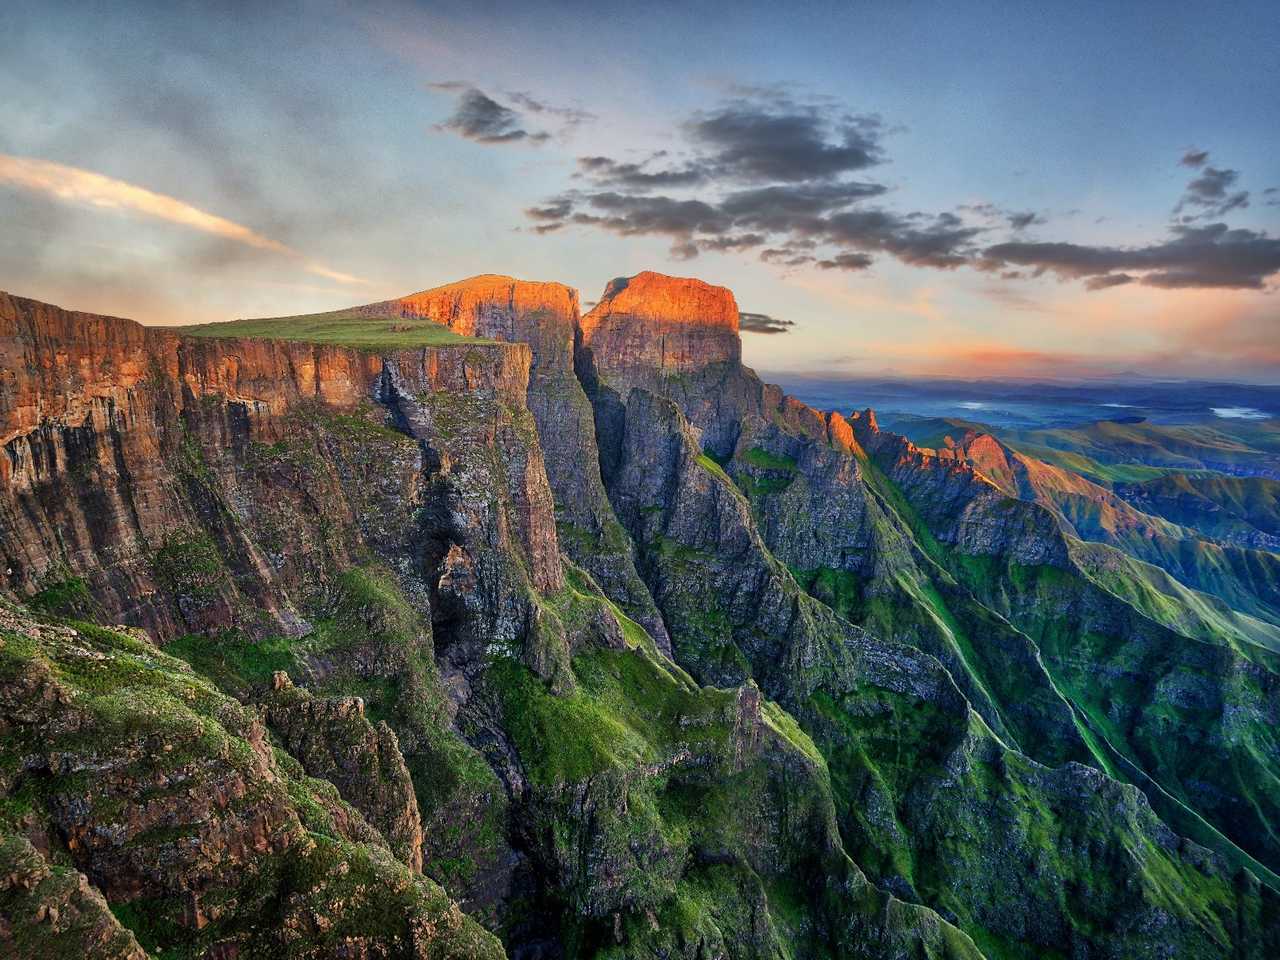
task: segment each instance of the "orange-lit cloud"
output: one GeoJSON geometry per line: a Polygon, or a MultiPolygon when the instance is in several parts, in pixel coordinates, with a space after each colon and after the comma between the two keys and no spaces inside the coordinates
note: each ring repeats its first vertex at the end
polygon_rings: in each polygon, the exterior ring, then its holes
{"type": "Polygon", "coordinates": [[[366,283],[363,279],[329,268],[280,242],[264,236],[245,226],[200,209],[175,198],[97,173],[41,159],[0,154],[0,183],[5,183],[69,203],[102,209],[129,211],[172,223],[286,257],[299,262],[306,272],[343,284],[358,285],[366,283]]]}

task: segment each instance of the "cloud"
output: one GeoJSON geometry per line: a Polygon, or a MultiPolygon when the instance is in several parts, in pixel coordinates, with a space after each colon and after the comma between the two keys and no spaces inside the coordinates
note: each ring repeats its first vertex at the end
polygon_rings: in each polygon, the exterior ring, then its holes
{"type": "Polygon", "coordinates": [[[706,163],[719,175],[753,183],[818,181],[869,168],[883,161],[883,124],[878,116],[837,113],[825,105],[796,103],[787,98],[776,96],[768,100],[739,98],[713,111],[695,114],[683,127],[691,142],[707,152],[706,163]]]}
{"type": "Polygon", "coordinates": [[[898,211],[885,203],[891,187],[859,173],[887,162],[883,144],[886,128],[878,116],[853,114],[832,100],[797,101],[782,88],[737,88],[737,96],[713,109],[697,112],[677,127],[678,145],[634,162],[603,155],[579,156],[574,177],[582,185],[525,210],[540,235],[580,225],[621,235],[667,237],[671,257],[685,261],[705,252],[757,251],[760,261],[777,267],[859,272],[868,270],[880,254],[910,266],[946,270],[970,267],[1011,280],[1048,274],[1066,280],[1082,280],[1091,292],[1134,283],[1163,289],[1212,288],[1261,289],[1279,268],[1277,241],[1264,232],[1231,228],[1218,218],[1249,205],[1249,192],[1238,189],[1239,171],[1208,165],[1208,151],[1188,150],[1181,162],[1197,171],[1175,208],[1176,218],[1165,239],[1133,247],[1030,240],[1024,232],[1050,222],[1042,211],[1006,208],[987,201],[963,204],[950,211],[898,211]]]}
{"type": "Polygon", "coordinates": [[[885,194],[886,188],[880,184],[856,181],[768,186],[730,193],[720,202],[720,208],[739,225],[778,233],[812,230],[819,215],[845,209],[857,201],[885,194]]]}
{"type": "Polygon", "coordinates": [[[795,244],[791,244],[781,247],[770,247],[760,251],[759,258],[762,262],[789,267],[796,267],[816,262],[817,258],[795,244]]]}
{"type": "Polygon", "coordinates": [[[1130,282],[1168,289],[1211,288],[1263,289],[1266,279],[1280,270],[1280,240],[1260,231],[1229,228],[1224,222],[1199,226],[1174,226],[1171,239],[1164,242],[1127,248],[1056,242],[1037,243],[1013,242],[990,246],[981,253],[985,269],[998,269],[1010,266],[1031,268],[1037,275],[1048,272],[1065,279],[1089,279],[1089,288],[1095,290],[1130,282]]]}
{"type": "MultiPolygon", "coordinates": [[[[961,204],[957,210],[975,215],[986,223],[993,225],[1006,225],[1016,232],[1023,230],[1032,225],[1042,225],[1048,222],[1047,217],[1040,213],[1032,211],[1017,211],[1007,210],[989,202],[961,204]]],[[[1078,210],[1068,211],[1068,216],[1079,214],[1078,210]]]]}
{"type": "Polygon", "coordinates": [[[1086,290],[1096,291],[1135,282],[1136,278],[1130,274],[1122,273],[1113,273],[1089,278],[1085,283],[1086,290]]]}
{"type": "Polygon", "coordinates": [[[944,213],[931,217],[921,214],[899,215],[885,210],[874,209],[835,214],[821,225],[821,236],[835,244],[867,252],[885,251],[908,265],[952,269],[968,264],[973,254],[972,242],[985,230],[967,224],[954,214],[944,213]]]}
{"type": "Polygon", "coordinates": [[[558,118],[565,128],[572,128],[597,119],[597,115],[579,107],[564,107],[550,104],[525,92],[515,91],[507,91],[507,98],[531,113],[558,118]]]}
{"type": "Polygon", "coordinates": [[[519,112],[499,103],[478,89],[453,81],[431,84],[432,89],[457,93],[457,98],[454,113],[446,120],[437,125],[437,129],[451,131],[466,139],[483,144],[504,144],[520,142],[540,143],[550,138],[550,134],[544,131],[531,132],[523,126],[523,117],[519,112]]]}
{"type": "MultiPolygon", "coordinates": [[[[578,157],[575,179],[586,182],[587,188],[568,191],[526,210],[537,234],[551,234],[570,226],[594,227],[624,236],[653,235],[669,237],[671,256],[685,260],[704,252],[759,250],[762,262],[792,268],[816,263],[822,269],[866,270],[880,252],[909,264],[949,269],[965,264],[975,255],[974,238],[996,225],[968,223],[955,213],[901,213],[864,205],[889,193],[887,184],[852,175],[887,161],[882,141],[887,129],[879,116],[852,113],[832,100],[798,101],[781,88],[737,87],[735,97],[713,109],[696,112],[678,127],[680,160],[663,149],[636,163],[601,155],[578,157]]],[[[1044,221],[1040,214],[1003,211],[986,204],[999,227],[1016,229],[1044,221]]]]}
{"type": "Polygon", "coordinates": [[[1230,191],[1239,179],[1238,171],[1207,166],[1199,176],[1189,182],[1182,197],[1174,209],[1175,216],[1188,208],[1195,208],[1199,211],[1183,220],[1188,220],[1200,218],[1220,217],[1233,210],[1249,207],[1249,191],[1230,191]]]}
{"type": "Polygon", "coordinates": [[[834,269],[854,272],[868,269],[874,262],[873,258],[863,253],[842,253],[830,258],[817,260],[816,265],[821,269],[834,269]]]}
{"type": "Polygon", "coordinates": [[[784,319],[761,313],[741,312],[739,316],[739,330],[746,333],[779,334],[788,332],[796,325],[794,321],[784,319]]]}
{"type": "Polygon", "coordinates": [[[672,169],[652,171],[644,169],[654,158],[639,163],[629,162],[619,162],[604,156],[584,156],[577,159],[580,174],[603,186],[614,186],[631,190],[642,190],[694,186],[705,182],[708,178],[708,172],[700,166],[692,165],[672,169]]]}
{"type": "Polygon", "coordinates": [[[364,284],[362,279],[330,268],[313,260],[283,243],[265,236],[248,227],[200,209],[175,198],[97,173],[36,158],[27,158],[0,154],[0,183],[5,183],[72,204],[99,209],[128,211],[172,223],[253,248],[281,255],[300,262],[306,272],[343,284],[364,284]]]}
{"type": "Polygon", "coordinates": [[[1032,225],[1043,225],[1048,221],[1042,215],[1029,211],[1025,212],[1016,212],[1007,214],[1006,218],[1010,226],[1016,231],[1020,231],[1032,225]]]}
{"type": "Polygon", "coordinates": [[[525,114],[535,115],[557,127],[554,134],[564,136],[582,124],[597,119],[596,115],[579,107],[554,105],[527,92],[507,91],[503,97],[521,109],[505,105],[472,84],[464,81],[450,80],[428,84],[429,89],[455,95],[455,110],[448,118],[435,126],[436,130],[452,132],[466,139],[485,145],[523,144],[538,145],[552,138],[553,132],[546,129],[537,129],[527,123],[525,114]]]}
{"type": "Polygon", "coordinates": [[[798,102],[775,89],[737,88],[742,95],[712,110],[697,112],[678,127],[691,158],[675,166],[654,167],[667,154],[663,150],[636,164],[604,156],[579,157],[579,175],[598,185],[634,190],[691,187],[714,182],[752,185],[827,182],[885,161],[882,139],[886,130],[879,116],[851,114],[828,102],[798,102]]]}

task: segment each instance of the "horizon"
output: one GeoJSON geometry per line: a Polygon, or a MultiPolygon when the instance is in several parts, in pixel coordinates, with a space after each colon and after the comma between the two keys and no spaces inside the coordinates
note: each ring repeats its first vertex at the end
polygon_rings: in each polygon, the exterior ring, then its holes
{"type": "Polygon", "coordinates": [[[838,9],[813,4],[788,16],[753,4],[713,17],[662,6],[657,17],[619,6],[585,19],[564,3],[487,8],[401,3],[373,12],[320,2],[239,18],[198,3],[171,12],[134,2],[107,19],[85,17],[86,4],[18,4],[0,15],[0,76],[10,94],[0,106],[0,288],[67,307],[165,325],[316,312],[387,299],[487,272],[568,284],[589,304],[611,278],[648,269],[729,287],[752,322],[744,330],[744,361],[772,376],[1053,381],[1133,377],[1213,383],[1280,384],[1279,275],[1280,153],[1269,117],[1280,115],[1280,67],[1268,52],[1280,34],[1260,3],[1220,12],[1177,3],[1153,21],[1138,4],[1079,11],[978,12],[838,9]]]}

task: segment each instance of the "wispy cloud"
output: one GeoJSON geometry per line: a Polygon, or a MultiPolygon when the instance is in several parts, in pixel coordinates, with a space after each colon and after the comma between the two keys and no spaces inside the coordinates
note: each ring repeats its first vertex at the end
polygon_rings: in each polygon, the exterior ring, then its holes
{"type": "Polygon", "coordinates": [[[360,285],[367,283],[364,279],[327,267],[285,244],[256,232],[251,228],[203,210],[176,198],[94,172],[41,159],[0,154],[0,182],[72,204],[100,209],[126,211],[179,225],[297,261],[306,272],[341,284],[360,285]]]}

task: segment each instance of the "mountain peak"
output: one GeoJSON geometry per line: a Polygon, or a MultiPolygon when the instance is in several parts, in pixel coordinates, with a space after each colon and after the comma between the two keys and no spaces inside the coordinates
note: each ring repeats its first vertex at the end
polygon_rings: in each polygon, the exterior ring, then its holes
{"type": "Polygon", "coordinates": [[[674,277],[651,271],[645,271],[630,277],[616,278],[608,283],[599,303],[584,319],[584,330],[589,331],[613,315],[626,314],[665,324],[717,327],[737,333],[739,313],[734,296],[728,288],[712,285],[695,278],[674,277]]]}
{"type": "Polygon", "coordinates": [[[717,363],[739,364],[742,352],[738,331],[739,310],[731,290],[691,278],[678,278],[647,271],[628,278],[615,279],[608,284],[598,304],[582,320],[582,343],[591,353],[598,372],[620,389],[650,382],[654,376],[667,377],[691,373],[717,363]]]}
{"type": "Polygon", "coordinates": [[[501,275],[484,274],[398,298],[362,306],[352,311],[369,316],[399,316],[431,320],[459,334],[516,342],[527,342],[533,348],[536,366],[543,364],[571,369],[573,336],[580,316],[579,296],[575,289],[558,282],[528,281],[501,275]]]}

